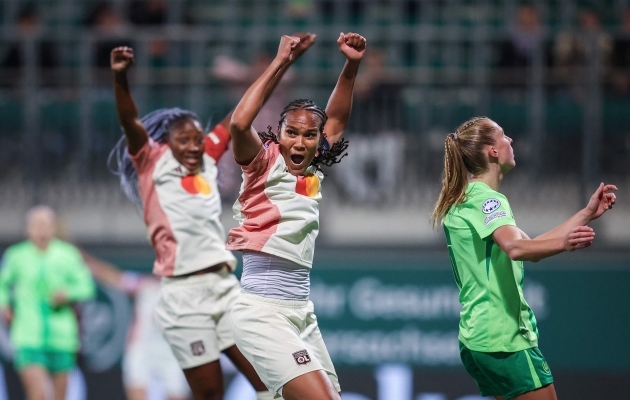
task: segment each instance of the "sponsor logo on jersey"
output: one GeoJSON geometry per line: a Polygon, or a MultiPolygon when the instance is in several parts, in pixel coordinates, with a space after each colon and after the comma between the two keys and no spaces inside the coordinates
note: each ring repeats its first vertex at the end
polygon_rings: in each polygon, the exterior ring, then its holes
{"type": "Polygon", "coordinates": [[[194,356],[200,356],[204,354],[205,352],[205,347],[203,343],[203,341],[198,341],[190,343],[191,351],[194,356]]]}
{"type": "Polygon", "coordinates": [[[501,203],[498,199],[494,198],[490,198],[483,203],[482,208],[483,213],[488,214],[492,213],[500,207],[501,203]]]}
{"type": "Polygon", "coordinates": [[[487,226],[493,221],[499,218],[508,216],[506,211],[499,211],[492,214],[485,218],[484,222],[485,226],[487,226]]]}
{"type": "Polygon", "coordinates": [[[320,186],[319,178],[315,175],[303,176],[301,175],[297,177],[296,188],[296,193],[312,198],[318,194],[320,186]]]}
{"type": "Polygon", "coordinates": [[[295,360],[298,365],[304,365],[310,362],[311,362],[311,360],[307,350],[302,350],[292,354],[295,360]]]}
{"type": "Polygon", "coordinates": [[[181,185],[184,189],[187,192],[194,195],[200,194],[205,195],[209,195],[211,192],[211,188],[209,184],[206,180],[202,175],[197,174],[195,175],[187,175],[181,178],[181,185]]]}

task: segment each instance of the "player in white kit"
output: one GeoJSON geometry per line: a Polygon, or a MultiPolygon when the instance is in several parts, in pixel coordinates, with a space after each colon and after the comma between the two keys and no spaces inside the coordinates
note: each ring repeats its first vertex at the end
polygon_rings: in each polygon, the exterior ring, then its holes
{"type": "Polygon", "coordinates": [[[320,165],[332,165],[340,160],[348,144],[341,137],[350,115],[354,82],[366,45],[365,38],[355,33],[341,33],[337,42],[346,62],[325,111],[309,100],[297,100],[290,103],[281,115],[277,134],[270,132],[259,134],[250,126],[263,105],[266,90],[286,64],[291,62],[294,49],[300,45],[300,38],[283,36],[276,57],[261,76],[248,90],[234,111],[230,125],[235,159],[242,167],[244,180],[234,210],[240,226],[231,230],[227,249],[243,251],[242,291],[232,310],[232,322],[235,341],[240,350],[252,364],[269,390],[289,400],[339,400],[340,387],[336,373],[320,332],[309,295],[310,282],[309,277],[319,223],[320,184],[323,178],[320,165]]]}
{"type": "MultiPolygon", "coordinates": [[[[235,257],[225,247],[225,232],[220,221],[221,202],[217,186],[217,163],[231,139],[228,131],[229,115],[206,135],[197,116],[192,112],[176,108],[157,110],[140,119],[129,87],[126,72],[133,62],[133,50],[127,47],[118,47],[111,52],[111,67],[114,72],[114,87],[118,117],[124,132],[125,145],[122,139],[112,153],[117,159],[122,187],[129,198],[142,205],[149,238],[156,254],[153,272],[162,278],[156,314],[161,329],[188,381],[195,400],[221,399],[223,394],[223,378],[219,360],[220,352],[224,353],[254,386],[259,400],[273,398],[252,367],[235,345],[230,324],[230,310],[240,290],[239,282],[232,272],[237,263],[235,257]]],[[[265,101],[288,66],[288,64],[269,85],[264,95],[265,101]]],[[[308,48],[313,38],[309,35],[302,35],[306,39],[298,51],[299,55],[308,48]]]]}

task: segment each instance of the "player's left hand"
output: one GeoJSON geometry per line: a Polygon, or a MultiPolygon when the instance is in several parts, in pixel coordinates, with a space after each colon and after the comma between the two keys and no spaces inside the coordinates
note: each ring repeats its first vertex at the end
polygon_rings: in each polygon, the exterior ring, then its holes
{"type": "Polygon", "coordinates": [[[616,195],[613,193],[608,193],[611,191],[616,191],[618,190],[616,186],[611,184],[604,184],[603,181],[590,199],[586,209],[589,213],[591,221],[601,216],[603,213],[612,208],[616,201],[616,195]]]}
{"type": "Polygon", "coordinates": [[[300,42],[294,47],[292,52],[293,56],[293,61],[297,60],[301,55],[313,45],[317,36],[316,34],[308,33],[294,33],[292,36],[300,39],[300,42]]]}
{"type": "Polygon", "coordinates": [[[363,57],[366,47],[366,39],[362,36],[356,33],[341,33],[337,41],[340,51],[345,55],[348,60],[353,61],[360,61],[363,57]]]}
{"type": "Polygon", "coordinates": [[[67,295],[63,292],[59,291],[54,293],[51,299],[52,306],[55,308],[58,308],[68,303],[68,299],[67,295]]]}

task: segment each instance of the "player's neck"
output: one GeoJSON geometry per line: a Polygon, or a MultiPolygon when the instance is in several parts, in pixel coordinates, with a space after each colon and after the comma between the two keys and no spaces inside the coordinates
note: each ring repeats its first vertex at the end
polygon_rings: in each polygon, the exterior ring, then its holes
{"type": "Polygon", "coordinates": [[[490,164],[488,171],[483,174],[477,176],[473,176],[470,181],[482,182],[486,184],[491,188],[496,191],[498,191],[500,186],[503,179],[503,174],[500,170],[497,164],[490,164]]]}

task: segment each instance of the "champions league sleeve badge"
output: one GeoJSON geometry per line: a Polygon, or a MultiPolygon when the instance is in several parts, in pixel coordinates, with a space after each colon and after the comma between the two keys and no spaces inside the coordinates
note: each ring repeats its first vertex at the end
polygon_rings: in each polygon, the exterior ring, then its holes
{"type": "Polygon", "coordinates": [[[492,213],[493,212],[498,209],[501,205],[501,203],[498,199],[494,198],[490,198],[483,203],[482,208],[483,213],[488,214],[492,213]]]}

